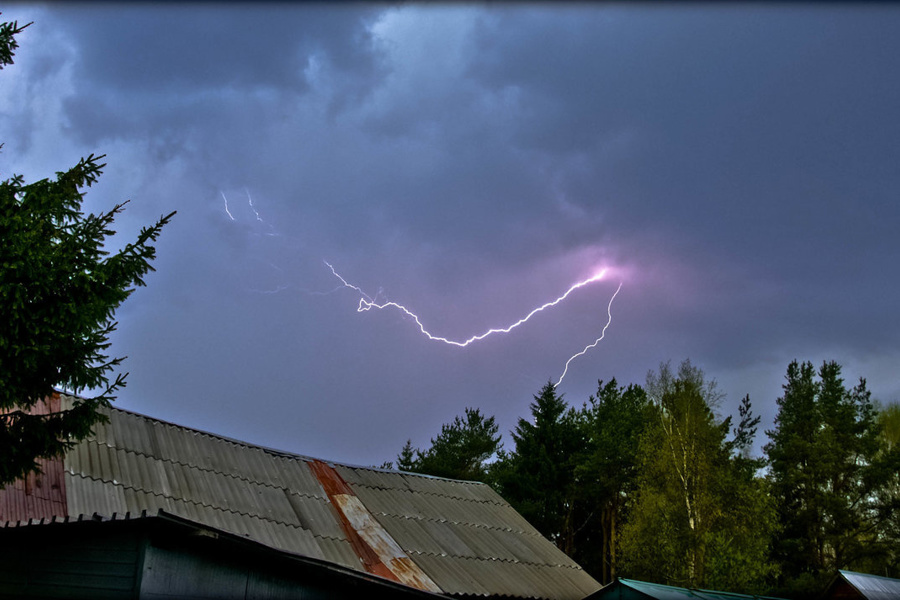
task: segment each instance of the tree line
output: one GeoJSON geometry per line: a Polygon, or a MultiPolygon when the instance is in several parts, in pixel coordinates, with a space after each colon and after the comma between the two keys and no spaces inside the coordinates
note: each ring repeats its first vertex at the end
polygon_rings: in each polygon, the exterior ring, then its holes
{"type": "Polygon", "coordinates": [[[648,374],[644,385],[599,381],[596,393],[580,406],[570,406],[549,381],[532,399],[529,418],[520,418],[511,434],[512,448],[505,449],[495,419],[472,407],[443,427],[427,448],[414,448],[409,440],[397,456],[396,467],[407,471],[488,483],[548,538],[604,584],[619,576],[678,586],[802,598],[816,597],[839,568],[895,577],[900,575],[900,403],[879,408],[862,380],[848,388],[837,362],[825,362],[817,369],[809,362],[789,363],[776,418],[760,458],[752,454],[761,418],[755,416],[748,395],[739,404],[737,415],[723,417],[718,413],[724,395],[703,371],[686,360],[675,369],[668,362],[648,374]]]}

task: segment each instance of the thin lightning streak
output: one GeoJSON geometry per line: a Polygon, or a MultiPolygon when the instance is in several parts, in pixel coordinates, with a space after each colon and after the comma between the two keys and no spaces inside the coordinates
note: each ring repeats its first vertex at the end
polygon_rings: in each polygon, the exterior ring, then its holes
{"type": "Polygon", "coordinates": [[[245,189],[248,199],[249,205],[251,209],[255,215],[257,220],[262,223],[266,223],[264,222],[259,213],[255,208],[249,190],[245,189]]]}
{"type": "MultiPolygon", "coordinates": [[[[360,288],[347,282],[342,276],[337,273],[332,265],[326,261],[323,261],[329,268],[333,274],[339,279],[344,286],[355,290],[371,303],[373,299],[369,296],[360,288]]],[[[361,298],[361,304],[363,301],[361,298]]]]}
{"type": "Polygon", "coordinates": [[[589,350],[597,346],[604,338],[606,332],[612,321],[611,307],[613,302],[621,289],[622,285],[621,282],[616,291],[610,299],[607,310],[608,320],[606,324],[603,328],[600,337],[592,343],[586,346],[583,350],[569,358],[565,365],[563,372],[556,383],[554,387],[558,387],[563,380],[567,372],[569,365],[574,359],[583,355],[589,350]]]}
{"type": "Polygon", "coordinates": [[[224,201],[225,211],[226,213],[232,221],[235,221],[235,218],[229,210],[228,205],[227,199],[224,193],[225,192],[220,192],[222,196],[224,201]]]}
{"type": "Polygon", "coordinates": [[[374,301],[358,287],[349,283],[335,271],[332,265],[326,261],[325,263],[336,277],[347,287],[355,290],[363,296],[360,300],[357,311],[362,312],[374,309],[383,309],[389,307],[393,307],[403,312],[414,320],[422,334],[432,340],[460,347],[465,347],[474,342],[479,341],[495,333],[508,333],[513,329],[525,323],[534,315],[563,301],[575,290],[602,279],[606,272],[606,269],[588,279],[574,284],[561,296],[534,309],[525,316],[506,328],[492,328],[481,334],[475,335],[463,341],[452,340],[444,337],[434,335],[425,329],[418,316],[402,305],[394,302],[379,304],[374,301]]]}

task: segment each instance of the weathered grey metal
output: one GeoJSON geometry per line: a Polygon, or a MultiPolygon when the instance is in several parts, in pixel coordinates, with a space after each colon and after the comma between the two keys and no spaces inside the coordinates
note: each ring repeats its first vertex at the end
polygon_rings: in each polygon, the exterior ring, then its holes
{"type": "Polygon", "coordinates": [[[849,584],[862,596],[867,600],[900,600],[900,580],[896,579],[850,571],[844,570],[840,570],[838,576],[843,579],[849,584]]]}
{"type": "Polygon", "coordinates": [[[601,586],[536,530],[487,485],[371,468],[335,464],[252,445],[175,425],[119,409],[109,409],[109,422],[97,428],[92,438],[77,445],[64,459],[67,515],[155,512],[162,510],[278,549],[403,581],[404,576],[415,586],[452,594],[541,598],[581,599],[601,586]]]}

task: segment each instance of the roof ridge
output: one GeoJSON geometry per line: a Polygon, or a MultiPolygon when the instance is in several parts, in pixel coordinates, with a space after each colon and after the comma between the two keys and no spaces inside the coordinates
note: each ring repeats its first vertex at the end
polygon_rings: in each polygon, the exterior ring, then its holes
{"type": "MultiPolygon", "coordinates": [[[[360,465],[320,458],[265,446],[207,431],[175,423],[134,411],[114,406],[108,406],[110,410],[117,411],[174,428],[189,431],[195,434],[217,439],[240,446],[257,449],[277,456],[312,461],[317,460],[333,466],[339,466],[351,469],[359,469],[367,471],[405,475],[410,475],[418,477],[443,481],[483,486],[488,484],[479,481],[460,480],[419,473],[390,469],[372,466],[360,465]]],[[[71,394],[65,394],[71,397],[76,397],[71,394]]]]}
{"type": "Polygon", "coordinates": [[[255,479],[236,474],[218,470],[211,468],[207,468],[194,464],[157,456],[137,450],[122,447],[93,439],[88,439],[86,443],[93,443],[99,446],[102,445],[112,449],[141,456],[162,462],[174,464],[209,473],[226,476],[237,480],[269,488],[291,493],[302,497],[324,499],[324,495],[320,496],[303,492],[297,491],[291,488],[283,487],[255,479]]]}
{"type": "Polygon", "coordinates": [[[68,468],[64,471],[71,475],[120,487],[123,489],[128,489],[151,495],[206,508],[245,517],[252,518],[302,530],[308,532],[315,538],[325,539],[342,542],[347,540],[343,538],[319,534],[303,526],[260,515],[218,506],[186,498],[181,498],[150,490],[145,489],[131,485],[126,485],[115,480],[110,480],[74,472],[74,470],[68,468]]]}
{"type": "Polygon", "coordinates": [[[318,460],[314,457],[308,456],[268,447],[200,429],[175,423],[134,411],[114,406],[109,406],[109,410],[116,411],[176,429],[188,431],[196,435],[200,435],[224,441],[232,444],[256,449],[279,456],[298,458],[308,460],[318,460]]]}

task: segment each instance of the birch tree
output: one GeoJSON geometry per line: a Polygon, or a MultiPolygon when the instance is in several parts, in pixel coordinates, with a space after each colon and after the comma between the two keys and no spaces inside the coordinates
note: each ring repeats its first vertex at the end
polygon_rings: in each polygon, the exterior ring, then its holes
{"type": "MultiPolygon", "coordinates": [[[[708,380],[700,369],[685,360],[675,374],[668,363],[661,365],[658,373],[650,372],[645,388],[650,399],[657,407],[657,417],[641,438],[638,486],[634,509],[623,533],[623,551],[627,576],[685,587],[707,586],[714,580],[720,589],[746,591],[762,588],[769,573],[766,563],[772,511],[760,483],[734,458],[741,453],[734,441],[729,442],[731,418],[718,418],[715,411],[723,397],[713,380],[708,380]]],[[[752,434],[739,428],[734,439],[752,439],[752,434]]]]}

